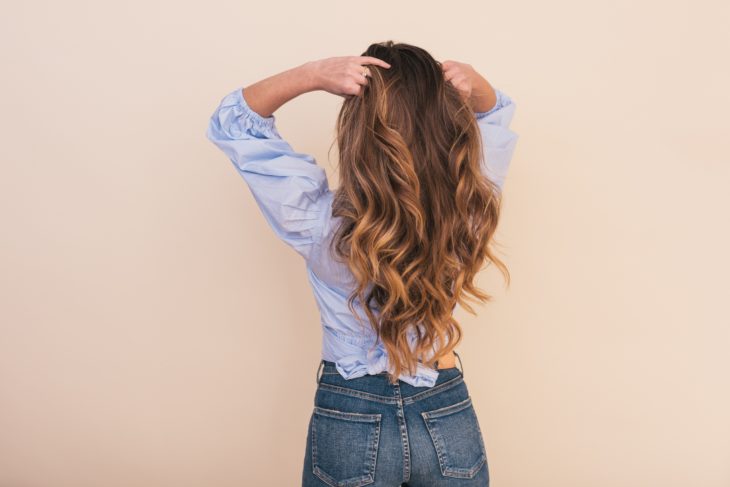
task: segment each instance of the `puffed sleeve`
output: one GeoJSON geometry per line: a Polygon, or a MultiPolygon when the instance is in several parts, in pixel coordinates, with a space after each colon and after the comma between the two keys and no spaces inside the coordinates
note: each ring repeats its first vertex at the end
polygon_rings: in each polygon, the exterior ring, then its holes
{"type": "Polygon", "coordinates": [[[484,158],[482,162],[483,172],[487,178],[496,183],[502,192],[508,170],[519,135],[509,128],[516,106],[513,100],[499,89],[495,89],[497,100],[495,106],[486,112],[475,112],[476,120],[481,132],[484,158]]]}
{"type": "Polygon", "coordinates": [[[243,88],[238,88],[223,98],[210,118],[206,134],[207,138],[226,154],[246,183],[265,218],[278,237],[307,259],[321,234],[326,217],[330,190],[325,170],[317,164],[313,156],[295,151],[280,135],[275,124],[275,116],[263,117],[250,107],[243,96],[243,88]]]}

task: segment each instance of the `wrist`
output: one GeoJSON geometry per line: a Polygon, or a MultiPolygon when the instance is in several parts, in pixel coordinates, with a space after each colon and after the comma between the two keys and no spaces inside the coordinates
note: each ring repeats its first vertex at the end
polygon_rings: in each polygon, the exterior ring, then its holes
{"type": "Polygon", "coordinates": [[[302,90],[305,92],[316,91],[321,89],[320,78],[319,80],[318,71],[315,61],[309,61],[297,67],[298,72],[297,76],[300,80],[302,84],[302,90]]]}

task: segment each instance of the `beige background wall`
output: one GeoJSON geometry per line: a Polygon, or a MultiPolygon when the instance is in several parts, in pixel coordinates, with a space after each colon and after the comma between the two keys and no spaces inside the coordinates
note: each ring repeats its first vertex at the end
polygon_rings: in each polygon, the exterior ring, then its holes
{"type": "MultiPolygon", "coordinates": [[[[461,313],[467,337],[459,350],[484,433],[493,487],[730,486],[730,273],[728,215],[730,196],[728,3],[719,0],[679,1],[437,2],[278,2],[75,2],[20,2],[4,6],[0,24],[1,83],[0,270],[0,487],[204,487],[298,485],[319,357],[320,321],[299,256],[275,239],[234,167],[204,136],[208,118],[221,98],[234,88],[315,58],[359,54],[371,42],[390,39],[422,45],[438,58],[469,62],[519,104],[512,126],[521,136],[505,189],[505,206],[499,236],[514,282],[508,290],[491,270],[480,281],[496,298],[475,317],[461,313]]],[[[328,154],[340,98],[322,92],[305,94],[277,111],[279,130],[297,149],[314,154],[334,178],[336,150],[328,154]]]]}

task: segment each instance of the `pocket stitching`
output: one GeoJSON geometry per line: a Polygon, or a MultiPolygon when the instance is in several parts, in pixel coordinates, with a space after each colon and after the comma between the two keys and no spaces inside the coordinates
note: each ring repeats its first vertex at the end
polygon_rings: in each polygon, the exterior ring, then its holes
{"type": "Polygon", "coordinates": [[[311,446],[312,458],[312,469],[314,474],[324,482],[331,487],[360,487],[365,486],[374,482],[374,478],[376,466],[381,426],[381,420],[382,414],[378,413],[370,414],[363,413],[347,412],[315,406],[314,409],[315,416],[312,422],[312,442],[311,446]],[[373,439],[368,447],[370,451],[370,457],[368,460],[369,473],[361,477],[346,479],[348,482],[337,481],[328,474],[317,465],[316,418],[316,414],[341,420],[368,423],[372,423],[374,427],[373,439]]]}
{"type": "Polygon", "coordinates": [[[382,414],[378,413],[366,413],[348,412],[325,408],[318,406],[314,406],[314,412],[321,415],[349,421],[362,422],[379,422],[381,418],[382,414]]]}
{"type": "Polygon", "coordinates": [[[437,418],[449,414],[453,414],[467,408],[471,405],[472,401],[471,396],[464,400],[457,403],[434,410],[423,412],[421,413],[424,417],[429,419],[433,418],[437,418]]]}
{"type": "Polygon", "coordinates": [[[481,436],[481,430],[479,427],[479,441],[481,456],[474,465],[467,470],[463,468],[449,467],[447,464],[444,452],[445,447],[443,437],[435,426],[428,420],[463,411],[473,405],[470,395],[467,399],[451,405],[434,410],[421,412],[423,419],[436,450],[440,468],[442,475],[447,477],[466,478],[473,478],[486,461],[486,454],[483,442],[481,436]]]}

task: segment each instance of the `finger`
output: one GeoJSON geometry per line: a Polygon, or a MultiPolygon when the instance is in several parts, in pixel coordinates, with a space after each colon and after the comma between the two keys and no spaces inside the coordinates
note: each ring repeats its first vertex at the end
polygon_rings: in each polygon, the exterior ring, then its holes
{"type": "Polygon", "coordinates": [[[354,77],[355,81],[358,85],[367,85],[369,81],[367,76],[363,74],[362,69],[360,67],[359,74],[354,77]]]}
{"type": "Polygon", "coordinates": [[[389,68],[392,66],[385,61],[378,58],[373,57],[369,56],[356,56],[356,61],[362,64],[375,64],[385,68],[389,68]]]}
{"type": "Polygon", "coordinates": [[[358,64],[353,64],[351,69],[354,76],[358,81],[365,79],[369,76],[372,76],[370,70],[367,66],[358,64]]]}
{"type": "Polygon", "coordinates": [[[353,96],[359,96],[362,94],[362,90],[359,84],[355,84],[350,87],[347,88],[347,93],[353,96]]]}

